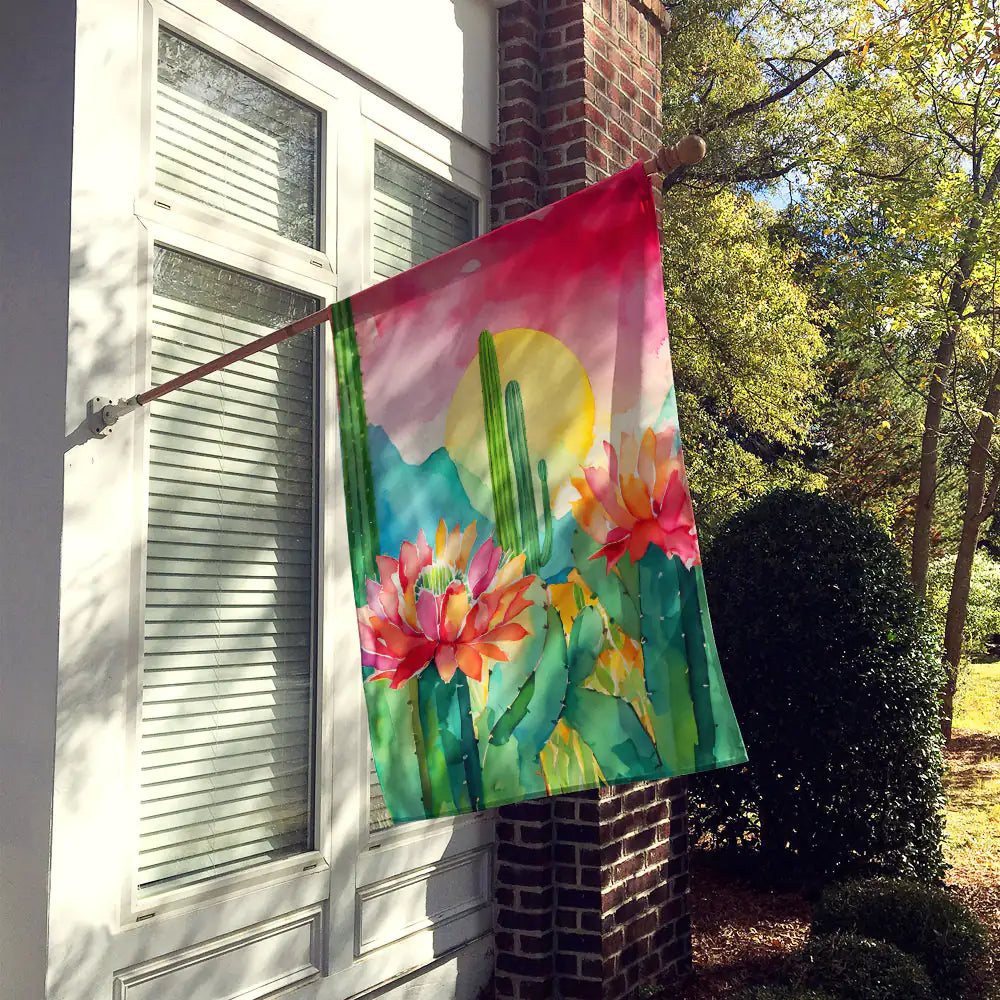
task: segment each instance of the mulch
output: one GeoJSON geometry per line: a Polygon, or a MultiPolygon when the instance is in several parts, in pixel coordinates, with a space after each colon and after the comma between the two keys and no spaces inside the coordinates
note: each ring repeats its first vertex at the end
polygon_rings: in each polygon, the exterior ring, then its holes
{"type": "Polygon", "coordinates": [[[813,910],[801,893],[762,890],[716,867],[707,852],[693,851],[691,857],[691,898],[694,974],[678,995],[678,1000],[713,1000],[731,997],[742,988],[771,980],[784,961],[806,942],[813,910]]]}
{"type": "MultiPolygon", "coordinates": [[[[802,893],[765,891],[717,866],[708,851],[694,850],[691,855],[691,907],[694,973],[679,991],[670,993],[679,1000],[728,1000],[745,987],[774,980],[787,958],[807,941],[813,907],[802,893]]],[[[992,936],[993,953],[976,993],[979,1000],[1000,1000],[1000,830],[994,851],[950,852],[947,885],[956,898],[971,908],[986,924],[992,936]]],[[[1000,739],[988,735],[957,732],[946,754],[950,787],[958,787],[980,769],[1000,766],[1000,739]]]]}

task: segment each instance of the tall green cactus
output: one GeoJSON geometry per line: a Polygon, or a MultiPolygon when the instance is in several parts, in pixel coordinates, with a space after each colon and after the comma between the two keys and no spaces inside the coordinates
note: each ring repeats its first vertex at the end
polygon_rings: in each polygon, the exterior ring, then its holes
{"type": "Polygon", "coordinates": [[[501,547],[509,554],[525,552],[527,573],[536,575],[552,555],[552,517],[546,463],[542,459],[538,464],[544,528],[543,538],[539,538],[537,509],[530,465],[523,401],[519,383],[515,379],[507,383],[502,407],[500,396],[501,381],[495,345],[489,331],[482,331],[479,342],[479,358],[486,432],[495,515],[501,547]],[[511,476],[512,464],[517,493],[516,506],[511,476]]]}
{"type": "Polygon", "coordinates": [[[377,577],[376,560],[379,550],[379,543],[372,471],[368,444],[367,423],[361,376],[360,359],[350,300],[346,299],[332,305],[332,319],[343,470],[348,524],[348,539],[356,604],[359,608],[366,603],[365,579],[377,577]]]}
{"type": "Polygon", "coordinates": [[[494,505],[494,514],[501,547],[507,555],[515,555],[521,551],[516,515],[503,407],[501,401],[501,388],[499,366],[494,342],[490,332],[485,330],[480,334],[478,351],[483,401],[485,427],[494,505]]]}

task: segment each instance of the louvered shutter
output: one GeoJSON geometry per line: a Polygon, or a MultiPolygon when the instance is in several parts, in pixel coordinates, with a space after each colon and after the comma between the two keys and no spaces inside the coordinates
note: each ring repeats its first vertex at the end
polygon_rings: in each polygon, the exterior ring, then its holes
{"type": "MultiPolygon", "coordinates": [[[[376,145],[373,235],[373,272],[379,280],[388,278],[475,238],[477,234],[477,203],[474,198],[383,148],[376,145]]],[[[376,831],[392,825],[373,763],[369,763],[369,830],[376,831]]]]}
{"type": "MultiPolygon", "coordinates": [[[[142,688],[139,883],[142,890],[188,884],[311,848],[314,549],[314,333],[303,334],[175,392],[150,406],[149,503],[142,688]]],[[[157,248],[154,269],[152,380],[155,385],[318,308],[308,296],[163,248],[157,248]]]]}
{"type": "Polygon", "coordinates": [[[244,222],[311,247],[317,246],[317,176],[320,118],[319,113],[253,76],[161,27],[160,32],[155,118],[155,181],[159,191],[177,194],[244,222]]]}

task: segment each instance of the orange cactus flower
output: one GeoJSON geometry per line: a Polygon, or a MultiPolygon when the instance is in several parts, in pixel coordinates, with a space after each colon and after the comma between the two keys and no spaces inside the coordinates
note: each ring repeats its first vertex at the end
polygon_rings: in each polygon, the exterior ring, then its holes
{"type": "Polygon", "coordinates": [[[476,534],[475,522],[463,531],[457,525],[449,532],[443,519],[439,524],[433,552],[421,530],[415,542],[403,541],[398,559],[383,555],[377,558],[379,580],[366,580],[368,605],[358,610],[363,665],[374,669],[368,680],[389,679],[391,688],[398,688],[433,662],[442,679],[449,683],[458,669],[472,680],[482,680],[484,660],[507,662],[509,654],[498,643],[517,642],[529,634],[522,613],[534,604],[524,594],[537,577],[524,575],[525,554],[505,561],[501,548],[488,539],[473,553],[476,534]]]}
{"type": "Polygon", "coordinates": [[[677,555],[688,569],[701,562],[691,501],[675,429],[670,427],[660,433],[647,428],[639,442],[632,434],[622,434],[618,451],[606,441],[607,468],[591,467],[583,468],[583,477],[571,480],[581,497],[571,504],[577,522],[601,547],[590,559],[606,558],[608,572],[627,551],[634,563],[641,559],[650,545],[655,545],[669,555],[677,555]]]}

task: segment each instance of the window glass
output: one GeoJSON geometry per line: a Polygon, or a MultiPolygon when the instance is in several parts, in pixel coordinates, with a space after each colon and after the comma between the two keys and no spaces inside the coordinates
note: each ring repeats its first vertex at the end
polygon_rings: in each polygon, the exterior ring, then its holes
{"type": "MultiPolygon", "coordinates": [[[[150,404],[150,467],[145,626],[142,682],[139,883],[143,892],[189,884],[311,849],[314,685],[315,475],[315,332],[300,334],[150,404]]],[[[315,298],[170,249],[157,247],[153,269],[152,385],[159,384],[318,308],[315,298]]]]}
{"type": "MultiPolygon", "coordinates": [[[[477,234],[477,201],[471,196],[377,145],[375,151],[375,184],[373,234],[373,272],[378,279],[385,279],[473,239],[477,234]]],[[[377,831],[392,825],[373,764],[370,760],[369,775],[369,831],[377,831]]]]}
{"type": "Polygon", "coordinates": [[[159,31],[155,127],[155,180],[160,191],[173,192],[308,247],[318,247],[318,175],[320,131],[320,113],[161,26],[159,31]]]}
{"type": "Polygon", "coordinates": [[[375,187],[373,233],[374,274],[380,279],[388,278],[470,240],[477,236],[477,201],[471,196],[377,145],[375,151],[375,187]]]}

